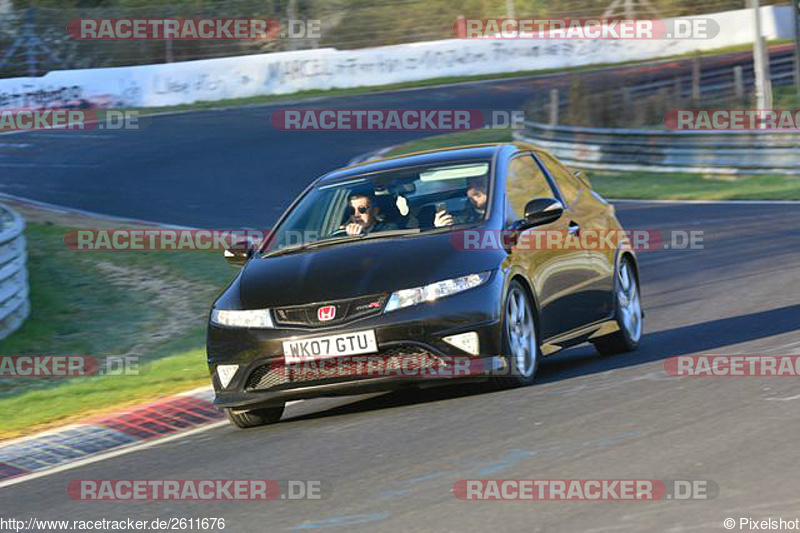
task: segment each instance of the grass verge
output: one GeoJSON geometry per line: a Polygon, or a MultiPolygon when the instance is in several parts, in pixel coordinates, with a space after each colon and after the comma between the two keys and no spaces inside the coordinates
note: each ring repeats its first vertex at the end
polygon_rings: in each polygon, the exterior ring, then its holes
{"type": "Polygon", "coordinates": [[[740,176],[705,175],[685,173],[596,173],[588,172],[593,186],[604,197],[618,199],[669,200],[800,200],[800,178],[796,176],[774,175],[740,176]]]}
{"type": "Polygon", "coordinates": [[[144,376],[109,376],[75,379],[57,386],[34,390],[0,399],[0,408],[4,414],[0,427],[0,438],[14,438],[52,427],[80,420],[89,416],[112,412],[124,407],[210,384],[205,363],[205,349],[199,348],[169,356],[152,364],[144,376]]]}
{"type": "MultiPolygon", "coordinates": [[[[588,175],[594,188],[604,197],[618,199],[677,200],[800,200],[800,177],[780,175],[744,176],[680,173],[656,173],[634,172],[616,173],[588,171],[588,175]]],[[[511,130],[478,130],[433,136],[392,147],[384,156],[389,157],[415,152],[465,144],[493,142],[508,142],[512,140],[511,130]]]]}
{"type": "Polygon", "coordinates": [[[208,384],[204,345],[205,322],[210,303],[235,273],[217,251],[150,251],[80,252],[68,249],[62,240],[67,230],[85,227],[120,227],[119,223],[93,222],[82,216],[68,217],[33,208],[19,209],[27,220],[28,266],[32,313],[22,328],[0,343],[0,355],[89,355],[102,364],[106,356],[135,356],[142,362],[139,375],[110,375],[79,378],[0,377],[0,438],[12,438],[100,413],[208,384]]]}

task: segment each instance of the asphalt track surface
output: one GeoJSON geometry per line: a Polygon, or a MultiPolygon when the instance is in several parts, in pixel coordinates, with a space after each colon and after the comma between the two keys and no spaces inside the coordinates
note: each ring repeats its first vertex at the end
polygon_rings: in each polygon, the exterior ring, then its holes
{"type": "MultiPolygon", "coordinates": [[[[291,405],[279,425],[243,431],[220,427],[124,455],[0,489],[2,517],[72,520],[225,517],[227,531],[392,531],[412,529],[423,531],[722,531],[724,518],[800,518],[798,443],[800,439],[800,387],[796,378],[675,378],[663,371],[668,356],[691,354],[799,355],[800,210],[794,205],[620,204],[617,209],[624,226],[633,229],[704,231],[704,249],[640,252],[647,334],[639,352],[606,358],[583,345],[545,359],[535,386],[495,392],[464,385],[429,390],[311,401],[291,405]],[[715,500],[636,502],[464,502],[450,492],[458,479],[712,479],[721,489],[715,500]],[[324,479],[334,490],[331,498],[319,501],[228,502],[83,502],[70,500],[65,487],[74,479],[254,479],[324,479]]],[[[403,140],[399,134],[269,133],[267,107],[160,117],[157,129],[81,140],[71,132],[0,137],[33,144],[24,175],[3,172],[2,192],[110,214],[206,227],[253,226],[269,221],[314,176],[362,152],[403,140]],[[111,183],[120,189],[111,200],[111,183]]],[[[401,98],[405,107],[513,108],[527,90],[504,82],[446,89],[405,92],[401,98]]],[[[388,106],[396,94],[358,97],[361,108],[388,106]]]]}
{"type": "MultiPolygon", "coordinates": [[[[692,61],[687,59],[512,79],[315,100],[140,118],[140,130],[40,131],[0,136],[0,193],[111,215],[214,229],[270,226],[290,201],[315,177],[348,163],[352,158],[387,146],[431,135],[425,131],[387,132],[287,132],[278,130],[269,123],[273,111],[284,108],[319,109],[464,109],[510,111],[521,110],[526,102],[548,96],[551,87],[568,88],[576,76],[588,87],[602,88],[641,85],[691,72],[692,61]]],[[[753,63],[748,53],[739,52],[699,59],[703,71],[753,63]]],[[[771,51],[773,59],[791,52],[780,46],[771,51]]]]}
{"type": "Polygon", "coordinates": [[[664,359],[680,354],[800,354],[798,287],[800,279],[800,210],[790,205],[696,205],[622,204],[617,210],[628,228],[704,231],[704,250],[653,250],[640,253],[647,332],[639,352],[603,358],[587,346],[573,348],[545,360],[536,385],[493,393],[467,385],[380,395],[308,401],[289,406],[283,421],[273,426],[242,431],[226,426],[0,490],[0,507],[5,518],[91,519],[225,517],[228,531],[286,531],[315,529],[339,531],[483,531],[490,528],[506,531],[721,531],[724,518],[798,518],[800,466],[796,460],[800,423],[800,386],[792,377],[670,377],[664,373],[664,359]],[[720,485],[720,495],[713,500],[637,502],[474,502],[457,500],[450,491],[457,480],[470,478],[603,479],[709,479],[720,485]],[[65,487],[74,479],[254,479],[323,479],[334,489],[331,499],[313,501],[229,502],[83,502],[70,500],[65,487]]]}

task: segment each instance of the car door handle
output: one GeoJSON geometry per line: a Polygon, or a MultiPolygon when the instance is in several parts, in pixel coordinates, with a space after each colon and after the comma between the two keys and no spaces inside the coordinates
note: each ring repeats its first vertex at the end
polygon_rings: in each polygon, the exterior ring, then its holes
{"type": "Polygon", "coordinates": [[[568,230],[569,234],[575,236],[579,236],[580,232],[580,225],[574,221],[570,221],[569,225],[568,226],[568,230]]]}

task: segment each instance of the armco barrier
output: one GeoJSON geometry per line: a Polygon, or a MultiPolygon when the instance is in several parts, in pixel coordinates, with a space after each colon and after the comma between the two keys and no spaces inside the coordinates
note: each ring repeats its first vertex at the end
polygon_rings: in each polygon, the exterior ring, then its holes
{"type": "Polygon", "coordinates": [[[30,312],[28,281],[26,262],[26,243],[24,235],[25,224],[21,216],[7,207],[0,205],[0,339],[4,338],[20,327],[30,312]]]}
{"type": "Polygon", "coordinates": [[[800,175],[800,132],[751,131],[701,132],[685,132],[649,129],[617,129],[553,126],[525,121],[525,127],[514,135],[517,140],[530,142],[550,151],[566,164],[576,168],[615,171],[679,172],[729,174],[783,174],[800,175]]]}

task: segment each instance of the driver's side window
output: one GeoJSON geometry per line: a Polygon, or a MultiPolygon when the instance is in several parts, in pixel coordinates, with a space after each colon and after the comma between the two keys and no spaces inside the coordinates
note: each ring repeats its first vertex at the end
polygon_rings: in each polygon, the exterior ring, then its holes
{"type": "Polygon", "coordinates": [[[521,154],[513,159],[509,164],[506,180],[506,194],[508,202],[513,210],[514,217],[518,219],[522,217],[525,205],[531,200],[538,198],[557,198],[547,178],[530,154],[521,154]]]}

